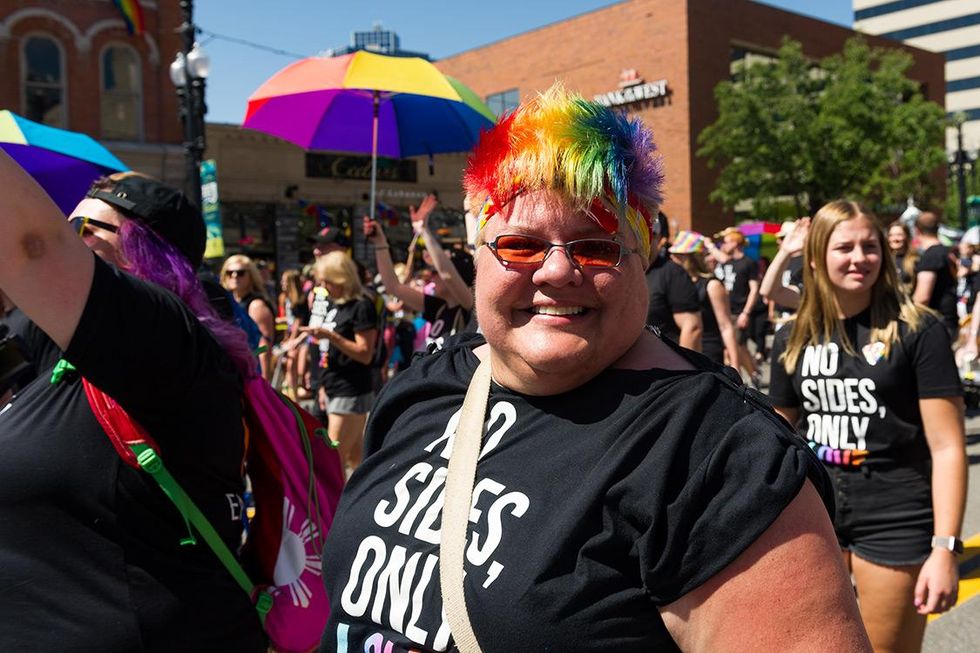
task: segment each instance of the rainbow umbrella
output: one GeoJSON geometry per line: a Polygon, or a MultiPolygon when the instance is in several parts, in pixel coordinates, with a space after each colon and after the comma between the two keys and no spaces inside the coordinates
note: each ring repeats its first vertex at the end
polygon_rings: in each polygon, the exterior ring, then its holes
{"type": "Polygon", "coordinates": [[[763,255],[771,261],[778,249],[775,235],[779,232],[781,225],[776,223],[764,222],[759,221],[742,223],[736,227],[746,238],[746,243],[743,252],[758,262],[763,255]]]}
{"type": "Polygon", "coordinates": [[[480,131],[495,123],[494,115],[475,93],[460,82],[444,75],[431,63],[421,58],[387,56],[359,50],[351,54],[330,58],[308,58],[292,64],[276,73],[249,97],[243,127],[264,132],[291,142],[302,148],[372,154],[371,219],[374,215],[378,154],[394,158],[469,150],[476,144],[480,131]]]}
{"type": "Polygon", "coordinates": [[[26,119],[8,110],[0,110],[0,148],[8,154],[38,182],[66,215],[70,213],[88,190],[92,182],[100,176],[129,169],[106,148],[87,135],[49,126],[26,119]]]}

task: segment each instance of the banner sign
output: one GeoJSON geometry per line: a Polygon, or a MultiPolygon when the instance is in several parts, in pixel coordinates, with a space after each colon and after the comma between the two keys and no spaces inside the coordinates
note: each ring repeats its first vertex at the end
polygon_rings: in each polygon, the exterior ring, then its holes
{"type": "Polygon", "coordinates": [[[663,104],[670,92],[666,78],[647,83],[636,69],[630,68],[621,71],[617,90],[610,91],[593,96],[595,101],[608,107],[617,107],[652,100],[654,105],[663,104]]]}
{"type": "Polygon", "coordinates": [[[201,162],[201,178],[202,214],[206,229],[206,247],[204,255],[204,259],[223,258],[225,254],[217,183],[216,178],[216,165],[214,160],[206,160],[201,162]]]}
{"type": "Polygon", "coordinates": [[[663,79],[654,82],[638,84],[594,96],[595,101],[606,106],[620,106],[642,101],[666,97],[668,91],[667,80],[663,79]]]}
{"type": "MultiPolygon", "coordinates": [[[[313,178],[325,178],[371,180],[371,157],[337,154],[327,154],[306,152],[306,176],[313,178]]],[[[380,181],[417,183],[417,161],[409,159],[391,159],[383,157],[378,157],[377,164],[377,179],[380,181]]]]}

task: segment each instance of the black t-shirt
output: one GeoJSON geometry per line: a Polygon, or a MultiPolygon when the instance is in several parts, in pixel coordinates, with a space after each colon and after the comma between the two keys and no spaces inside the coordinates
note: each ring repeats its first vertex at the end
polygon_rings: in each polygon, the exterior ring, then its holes
{"type": "MultiPolygon", "coordinates": [[[[150,474],[125,465],[92,413],[79,377],[73,373],[57,384],[41,375],[0,411],[0,588],[0,647],[4,650],[61,651],[265,651],[264,636],[250,600],[202,540],[195,546],[180,546],[189,528],[150,474]]],[[[95,385],[117,400],[158,442],[164,463],[233,550],[241,544],[243,431],[241,421],[241,381],[233,365],[213,336],[174,295],[152,284],[135,279],[98,260],[88,300],[65,358],[95,385]]]]}
{"type": "Polygon", "coordinates": [[[700,307],[696,287],[684,269],[669,259],[657,256],[646,273],[646,281],[649,294],[649,302],[647,324],[658,327],[663,334],[676,342],[679,338],[680,331],[672,316],[676,313],[699,313],[700,307]]]}
{"type": "Polygon", "coordinates": [[[451,306],[443,298],[432,295],[425,295],[422,317],[431,325],[426,340],[426,346],[435,344],[437,349],[442,347],[448,337],[472,330],[471,312],[458,305],[451,306]]]}
{"type": "Polygon", "coordinates": [[[930,459],[919,409],[918,399],[959,396],[961,388],[947,332],[936,318],[928,315],[919,330],[912,332],[904,322],[900,324],[901,341],[893,345],[887,359],[883,355],[882,343],[870,343],[870,313],[866,311],[843,322],[843,327],[857,352],[856,356],[847,353],[838,334],[829,343],[804,347],[792,376],[779,361],[792,330],[789,326],[777,332],[772,351],[772,365],[769,395],[774,406],[800,408],[801,431],[805,432],[811,447],[825,464],[850,467],[913,463],[930,459]]]}
{"type": "MultiPolygon", "coordinates": [[[[328,396],[341,397],[351,397],[361,395],[372,391],[372,386],[370,366],[353,360],[338,347],[331,344],[329,340],[325,338],[319,342],[321,355],[318,362],[318,385],[324,387],[328,396]]],[[[378,318],[374,303],[366,297],[362,296],[340,304],[327,299],[324,314],[319,320],[314,309],[314,317],[311,321],[311,326],[321,326],[333,330],[346,339],[354,341],[356,333],[378,328],[378,318]]]]}
{"type": "Polygon", "coordinates": [[[304,298],[299,302],[294,304],[287,298],[284,303],[284,311],[287,324],[291,327],[297,320],[302,327],[309,323],[310,315],[310,309],[304,298]]]}
{"type": "Polygon", "coordinates": [[[942,245],[934,245],[923,252],[916,266],[916,272],[928,271],[936,273],[936,281],[929,299],[928,306],[939,312],[948,326],[954,327],[958,325],[958,317],[956,307],[956,280],[951,268],[952,263],[949,257],[949,249],[942,245]]]}
{"type": "MultiPolygon", "coordinates": [[[[832,507],[827,480],[814,456],[754,392],[737,385],[702,356],[688,352],[698,371],[607,370],[575,390],[556,396],[528,397],[492,384],[487,413],[489,424],[476,474],[465,578],[468,612],[482,649],[488,653],[526,651],[678,651],[657,611],[711,578],[735,559],[775,520],[809,476],[832,507]]],[[[349,480],[326,544],[324,578],[333,605],[320,652],[382,650],[393,653],[455,650],[442,617],[438,561],[441,512],[448,457],[465,392],[479,361],[470,349],[484,340],[470,335],[442,351],[419,358],[384,388],[366,430],[365,460],[349,480]]]]}
{"type": "MultiPolygon", "coordinates": [[[[783,286],[794,287],[802,292],[803,286],[803,257],[802,254],[790,258],[782,275],[781,282],[783,286]]],[[[775,311],[779,314],[795,313],[797,309],[776,304],[775,311]]]]}
{"type": "Polygon", "coordinates": [[[724,345],[721,337],[720,330],[708,290],[709,285],[713,283],[722,283],[716,278],[699,278],[695,283],[700,306],[702,325],[702,353],[715,362],[722,363],[723,357],[724,345]]]}
{"type": "Polygon", "coordinates": [[[0,323],[4,324],[9,328],[11,333],[19,337],[26,348],[32,364],[37,373],[41,373],[52,368],[62,356],[60,348],[34,323],[19,309],[15,308],[0,320],[0,323]]]}
{"type": "Polygon", "coordinates": [[[968,307],[968,312],[972,310],[973,303],[980,297],[980,272],[970,275],[969,288],[970,297],[968,307]]]}
{"type": "Polygon", "coordinates": [[[740,259],[733,258],[716,266],[716,275],[724,284],[729,295],[732,314],[736,315],[742,312],[748,299],[750,290],[749,282],[758,278],[758,266],[750,257],[744,256],[740,259]]]}

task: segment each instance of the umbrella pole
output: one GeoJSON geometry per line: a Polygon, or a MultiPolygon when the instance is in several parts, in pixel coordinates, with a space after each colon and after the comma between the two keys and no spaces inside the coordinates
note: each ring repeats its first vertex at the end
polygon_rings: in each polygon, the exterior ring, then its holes
{"type": "Polygon", "coordinates": [[[376,89],[373,94],[373,113],[372,136],[372,166],[371,170],[370,207],[370,218],[373,224],[375,217],[375,204],[377,165],[378,132],[380,93],[376,89]]]}

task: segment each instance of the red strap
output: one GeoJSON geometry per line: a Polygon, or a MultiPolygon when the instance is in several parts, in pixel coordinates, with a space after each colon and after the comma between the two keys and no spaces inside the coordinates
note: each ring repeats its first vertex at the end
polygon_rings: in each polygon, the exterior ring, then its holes
{"type": "Polygon", "coordinates": [[[141,469],[135,455],[130,448],[130,444],[146,444],[159,454],[159,448],[150,435],[113,399],[87,380],[82,378],[83,386],[93,413],[107,435],[120,457],[130,466],[136,469],[141,469]]]}

